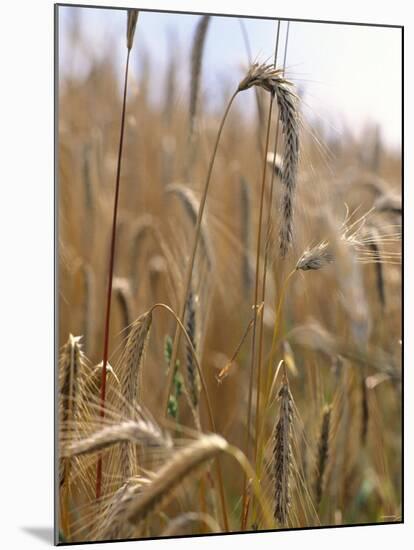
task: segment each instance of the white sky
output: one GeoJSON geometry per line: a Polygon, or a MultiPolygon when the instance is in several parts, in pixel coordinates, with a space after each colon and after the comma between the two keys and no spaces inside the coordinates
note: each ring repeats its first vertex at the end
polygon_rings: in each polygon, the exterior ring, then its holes
{"type": "MultiPolygon", "coordinates": [[[[314,117],[339,136],[344,126],[357,136],[368,124],[378,124],[384,141],[394,148],[401,148],[401,30],[394,28],[299,22],[291,22],[287,58],[287,74],[304,92],[305,116],[314,117]]],[[[60,72],[72,71],[81,76],[87,73],[89,65],[88,56],[70,47],[67,38],[74,12],[79,16],[83,40],[88,46],[88,53],[94,56],[115,55],[121,76],[125,49],[126,12],[118,10],[60,7],[60,72]]],[[[140,12],[131,63],[132,71],[138,71],[140,56],[144,48],[150,52],[154,78],[165,73],[165,68],[170,54],[178,55],[181,60],[181,98],[185,102],[189,79],[189,60],[193,34],[200,16],[190,15],[140,12]],[[177,45],[171,53],[171,44],[177,45]]],[[[218,98],[222,98],[224,81],[229,91],[235,88],[242,74],[242,67],[247,65],[246,51],[238,18],[214,17],[209,27],[203,64],[203,89],[207,100],[213,107],[218,98]]],[[[271,20],[243,19],[248,34],[253,57],[260,61],[273,60],[277,22],[271,20]]],[[[286,23],[282,21],[279,51],[283,51],[286,23]]]]}

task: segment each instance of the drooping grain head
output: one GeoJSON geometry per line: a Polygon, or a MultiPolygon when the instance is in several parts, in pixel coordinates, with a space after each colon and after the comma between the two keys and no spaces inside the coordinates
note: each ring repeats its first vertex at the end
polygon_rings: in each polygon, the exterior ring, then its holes
{"type": "Polygon", "coordinates": [[[271,93],[274,93],[275,83],[279,79],[283,79],[283,69],[275,69],[272,64],[264,64],[255,63],[252,64],[243,80],[239,82],[238,91],[244,91],[254,86],[258,86],[271,93]]]}
{"type": "Polygon", "coordinates": [[[107,426],[93,433],[92,435],[67,442],[63,449],[63,457],[69,457],[78,456],[91,453],[95,453],[121,442],[129,442],[136,445],[141,445],[147,448],[154,447],[171,447],[171,438],[166,434],[151,420],[147,418],[141,418],[137,420],[126,420],[113,425],[107,426]]]}
{"type": "Polygon", "coordinates": [[[282,216],[280,227],[280,250],[282,257],[285,256],[293,240],[293,225],[294,195],[296,183],[299,154],[299,117],[298,98],[293,89],[293,84],[285,78],[283,69],[275,69],[272,65],[255,63],[251,66],[246,76],[239,84],[238,91],[246,90],[253,86],[257,86],[271,93],[277,102],[284,140],[284,150],[281,177],[285,187],[281,210],[282,216]]]}
{"type": "Polygon", "coordinates": [[[330,264],[333,260],[333,256],[329,248],[329,244],[325,241],[311,248],[306,249],[298,261],[296,265],[296,270],[301,270],[305,271],[310,270],[318,270],[330,264]]]}
{"type": "Polygon", "coordinates": [[[170,501],[178,487],[188,478],[193,475],[207,462],[228,448],[227,442],[221,437],[215,434],[202,436],[181,450],[177,450],[165,464],[151,478],[151,483],[147,484],[143,491],[141,486],[132,488],[124,494],[117,508],[116,513],[112,515],[111,522],[106,522],[102,530],[103,538],[108,539],[114,538],[114,533],[119,532],[119,526],[128,522],[138,525],[157,509],[170,501]]]}

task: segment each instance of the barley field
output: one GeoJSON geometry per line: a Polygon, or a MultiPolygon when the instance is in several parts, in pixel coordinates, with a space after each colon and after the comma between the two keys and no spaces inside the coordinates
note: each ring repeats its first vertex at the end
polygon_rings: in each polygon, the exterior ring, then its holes
{"type": "MultiPolygon", "coordinates": [[[[203,60],[214,17],[200,15],[183,60],[172,54],[161,74],[149,51],[139,47],[141,12],[126,9],[121,80],[116,58],[90,59],[90,69],[82,79],[59,69],[57,216],[58,228],[58,324],[57,407],[59,456],[56,471],[58,490],[58,538],[61,543],[390,522],[402,520],[402,478],[401,151],[386,146],[374,123],[358,138],[347,132],[335,137],[303,116],[303,90],[287,72],[289,22],[274,20],[275,50],[267,58],[250,49],[246,31],[244,65],[224,79],[211,110],[203,86],[203,60]],[[140,61],[140,78],[129,72],[131,51],[140,61]],[[251,117],[246,112],[247,100],[253,107],[251,117]]],[[[75,24],[71,39],[83,56],[88,56],[88,43],[75,24]]]]}

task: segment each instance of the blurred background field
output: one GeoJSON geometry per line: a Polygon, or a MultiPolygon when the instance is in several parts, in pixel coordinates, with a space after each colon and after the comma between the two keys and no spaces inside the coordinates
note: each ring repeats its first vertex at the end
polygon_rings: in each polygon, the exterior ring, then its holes
{"type": "MultiPolygon", "coordinates": [[[[299,418],[295,461],[307,496],[295,491],[289,526],[325,525],[393,521],[401,519],[401,205],[401,63],[400,30],[291,22],[285,74],[296,84],[302,110],[301,142],[294,224],[296,239],[286,259],[279,259],[277,242],[270,238],[266,300],[264,308],[264,359],[268,359],[280,290],[280,273],[289,274],[306,248],[328,240],[335,261],[320,271],[297,271],[289,282],[284,309],[281,344],[276,360],[284,359],[299,418]],[[315,508],[313,494],[323,407],[333,405],[322,502],[315,508]]],[[[115,373],[129,324],[155,303],[162,302],[177,310],[194,226],[191,208],[197,208],[220,118],[227,102],[252,60],[272,61],[277,22],[213,17],[209,24],[204,51],[192,157],[188,139],[192,40],[201,16],[140,13],[132,52],[122,170],[109,359],[115,373]]],[[[67,341],[69,334],[80,335],[90,369],[102,360],[106,283],[120,119],[125,33],[125,11],[59,8],[58,218],[59,228],[59,347],[67,341]]],[[[205,217],[206,244],[198,253],[193,289],[196,313],[197,350],[208,385],[217,431],[233,444],[244,450],[249,379],[250,337],[244,343],[226,378],[218,382],[218,374],[233,355],[252,316],[257,222],[265,130],[256,105],[267,115],[269,96],[251,89],[237,97],[225,126],[215,162],[205,217]]],[[[164,311],[155,313],[142,373],[142,402],[160,422],[166,379],[165,338],[174,334],[174,324],[164,311]]],[[[232,528],[237,530],[243,479],[228,460],[224,460],[225,482],[230,504],[232,528]]],[[[191,413],[183,395],[178,400],[179,421],[192,427],[191,413]]],[[[277,227],[281,185],[276,176],[273,213],[277,227]]],[[[281,24],[279,65],[281,65],[287,25],[281,24]]],[[[273,404],[267,421],[270,435],[277,414],[277,406],[273,404]]],[[[273,122],[269,152],[273,151],[276,122],[273,122]]],[[[201,401],[202,426],[207,413],[201,401]]],[[[186,505],[177,502],[175,513],[186,505]]]]}

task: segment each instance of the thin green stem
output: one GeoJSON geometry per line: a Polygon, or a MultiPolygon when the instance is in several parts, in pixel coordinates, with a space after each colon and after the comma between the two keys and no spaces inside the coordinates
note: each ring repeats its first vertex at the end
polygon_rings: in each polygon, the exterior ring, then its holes
{"type": "MultiPolygon", "coordinates": [[[[253,380],[255,359],[256,345],[257,308],[259,289],[259,284],[260,256],[262,240],[262,226],[264,202],[264,195],[266,179],[266,154],[268,149],[269,143],[271,123],[271,118],[274,96],[272,95],[270,99],[265,145],[265,151],[261,187],[257,242],[256,263],[255,291],[254,296],[254,306],[255,310],[253,322],[252,347],[251,354],[250,375],[249,384],[248,407],[246,441],[246,456],[249,458],[251,431],[252,398],[253,394],[253,380]]],[[[245,519],[247,515],[245,511],[247,495],[247,477],[245,476],[244,481],[242,505],[242,530],[245,530],[245,519]]]]}
{"type": "MultiPolygon", "coordinates": [[[[238,92],[238,89],[232,96],[229,101],[221,121],[219,128],[210,162],[198,213],[192,250],[185,277],[184,290],[181,303],[179,310],[179,318],[183,323],[184,319],[189,290],[190,291],[192,275],[194,267],[196,252],[201,230],[201,224],[205,206],[213,168],[216,155],[220,139],[224,125],[232,104],[238,92]]],[[[178,324],[175,331],[171,363],[173,366],[176,362],[180,340],[180,332],[178,324]]],[[[168,377],[164,401],[164,410],[166,415],[168,410],[168,403],[173,376],[172,368],[168,377]]]]}
{"type": "MultiPolygon", "coordinates": [[[[264,308],[263,308],[260,315],[259,328],[259,350],[257,380],[256,420],[255,431],[255,449],[254,453],[256,469],[257,469],[257,437],[259,424],[260,414],[261,377],[261,372],[263,344],[263,332],[264,308]]],[[[265,248],[263,272],[261,295],[261,300],[264,305],[265,301],[268,256],[270,233],[273,195],[274,181],[274,170],[272,170],[270,189],[268,204],[266,227],[267,228],[266,233],[265,248]]],[[[278,52],[280,28],[280,21],[278,21],[275,49],[274,62],[274,67],[276,67],[278,52]]],[[[276,126],[276,131],[274,147],[274,156],[276,155],[278,140],[280,119],[278,118],[276,126]]],[[[264,162],[267,166],[267,149],[264,156],[264,162]]]]}

